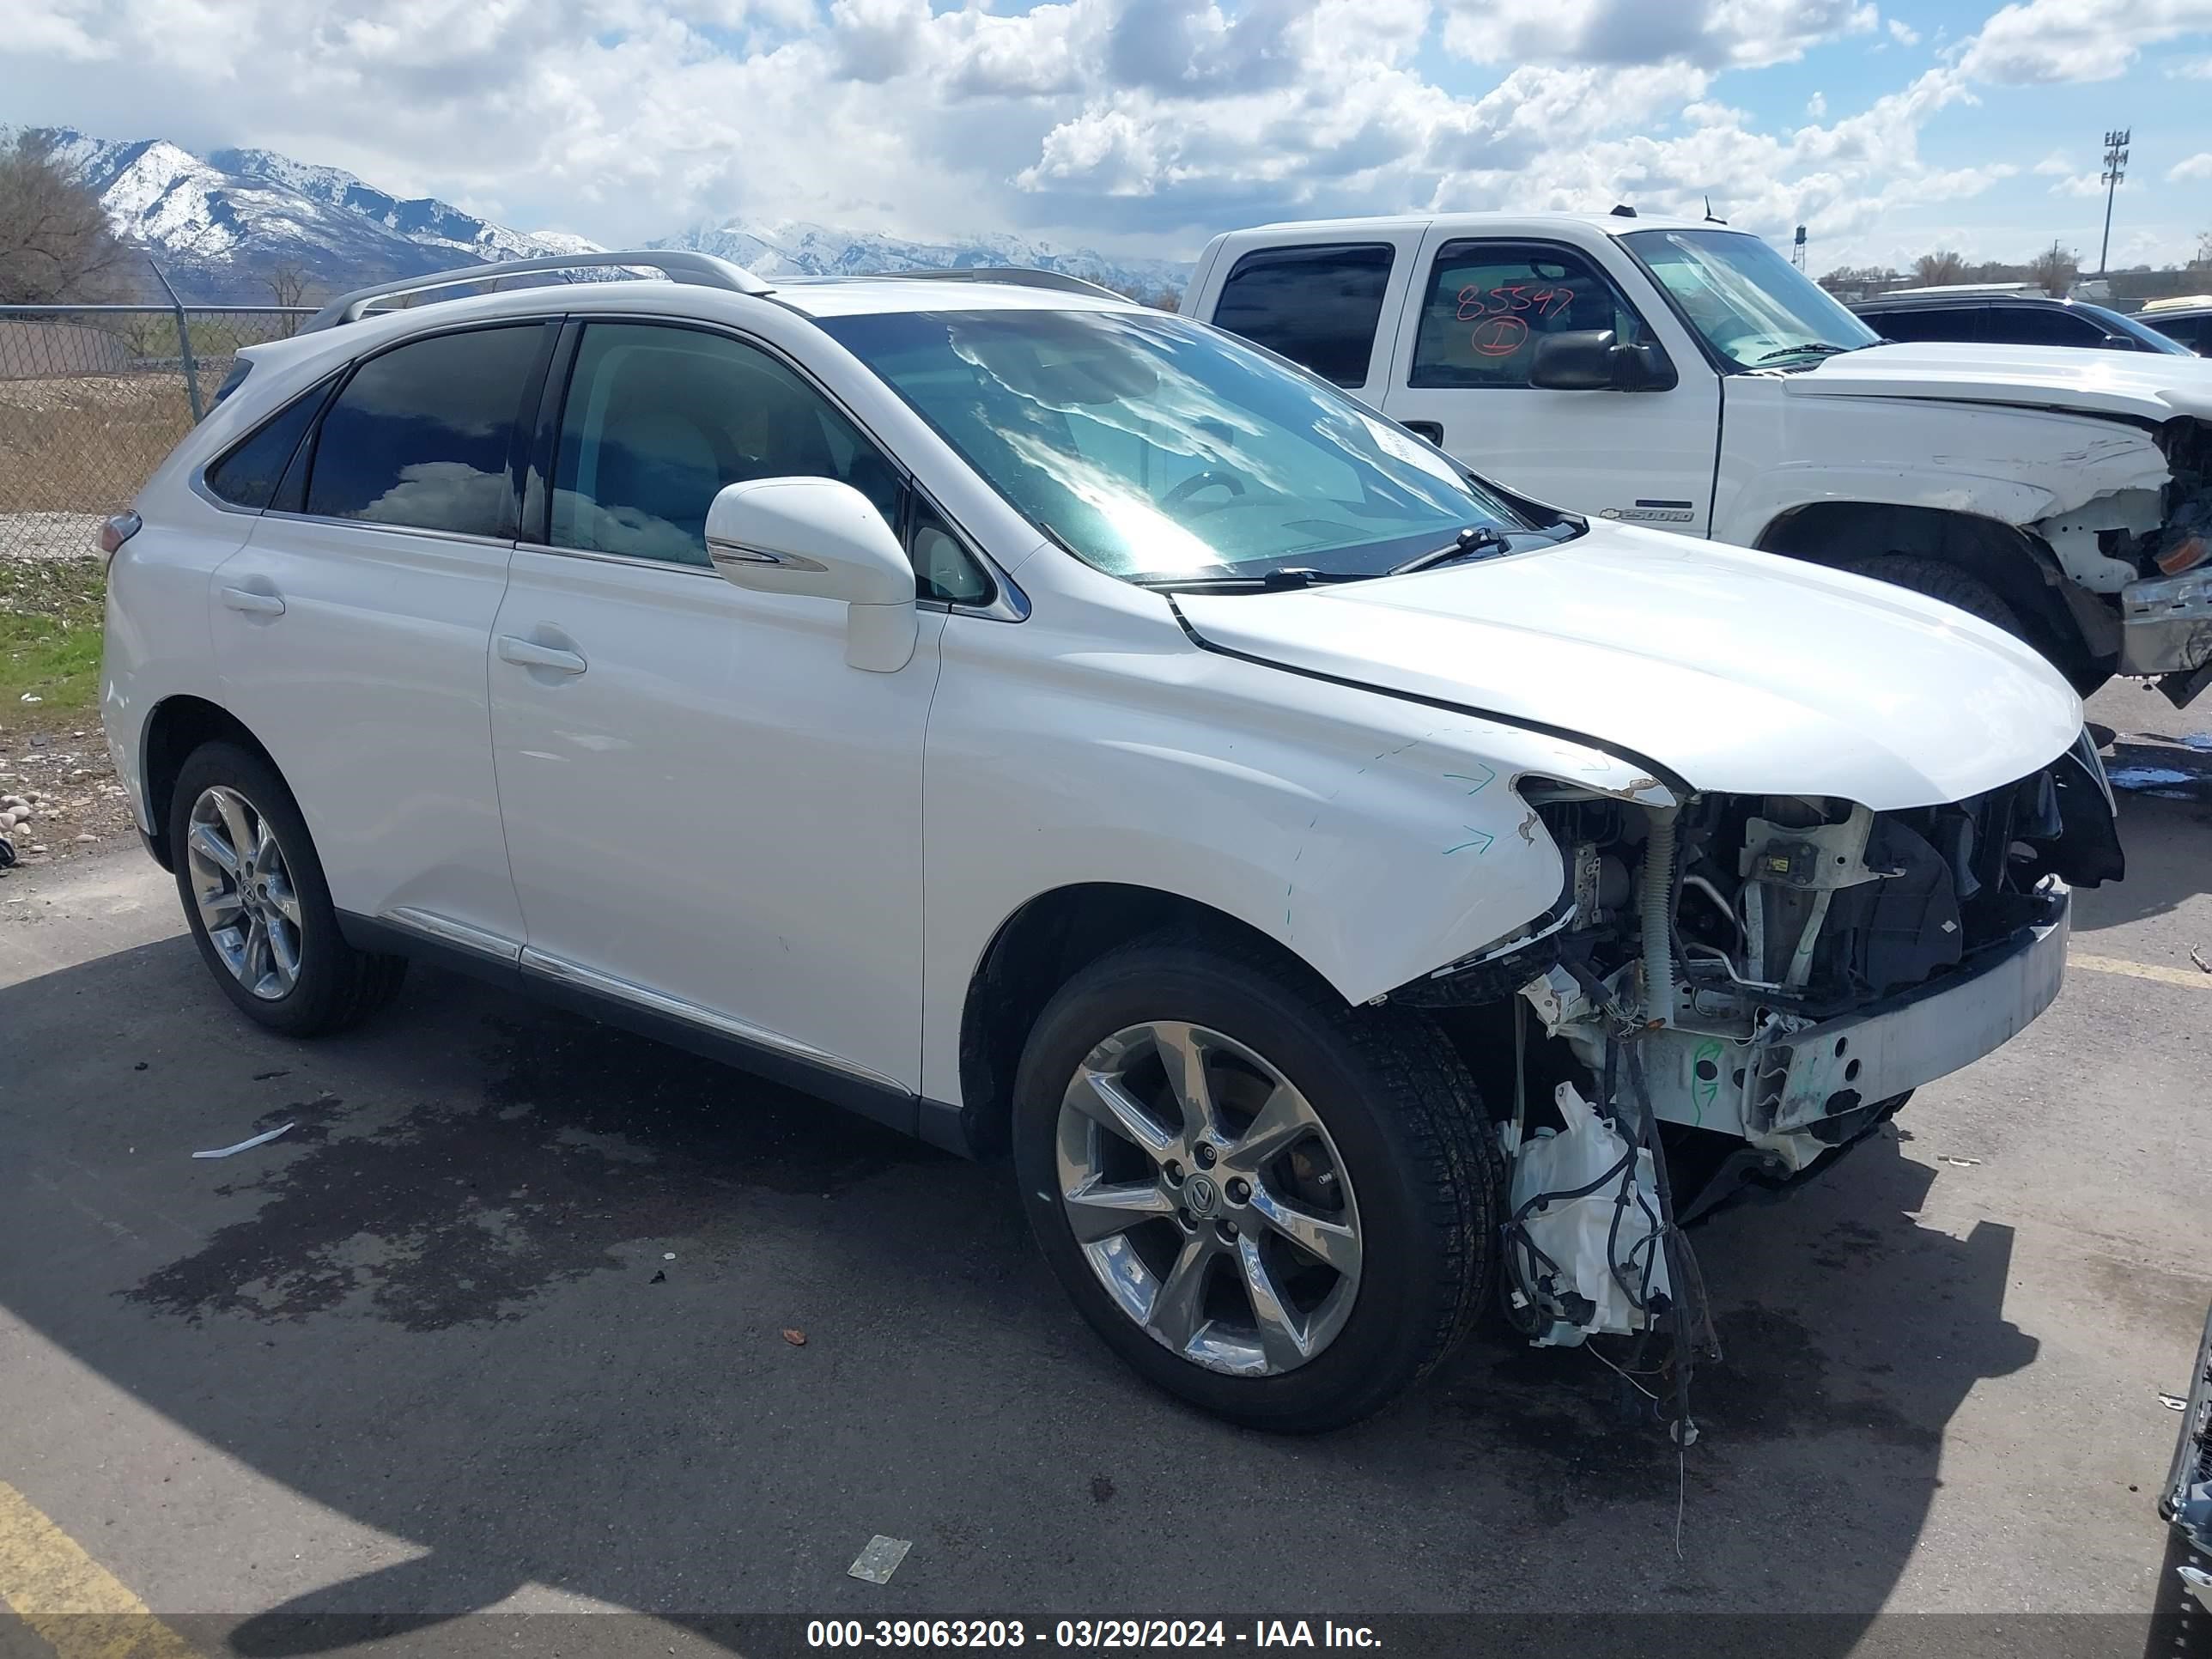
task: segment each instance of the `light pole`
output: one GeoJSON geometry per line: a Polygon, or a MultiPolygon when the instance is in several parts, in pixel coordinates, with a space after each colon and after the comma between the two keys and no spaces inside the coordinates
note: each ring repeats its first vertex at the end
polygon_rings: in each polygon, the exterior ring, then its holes
{"type": "Polygon", "coordinates": [[[2123,180],[2131,139],[2131,130],[2112,130],[2105,134],[2104,171],[2100,179],[2107,186],[2107,208],[2100,261],[2099,276],[2107,275],[2110,234],[2114,197],[2118,184],[2123,180]]]}

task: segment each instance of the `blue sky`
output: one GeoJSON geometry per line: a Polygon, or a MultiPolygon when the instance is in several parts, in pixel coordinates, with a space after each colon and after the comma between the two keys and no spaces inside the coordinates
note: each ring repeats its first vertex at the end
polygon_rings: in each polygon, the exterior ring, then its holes
{"type": "Polygon", "coordinates": [[[1272,218],[1429,209],[1639,206],[1716,212],[1779,239],[1808,222],[1813,266],[1904,263],[1940,244],[1978,258],[2024,258],[2055,237],[2094,264],[2103,211],[2097,152],[2107,126],[2132,125],[2136,143],[2114,224],[2112,264],[2185,258],[2212,222],[2212,0],[1056,0],[1029,5],[937,0],[9,0],[10,42],[0,62],[0,115],[117,137],[164,137],[194,150],[252,144],[347,168],[397,192],[436,194],[507,223],[622,242],[727,219],[802,220],[913,235],[1005,231],[1139,253],[1188,256],[1216,230],[1272,218]]]}

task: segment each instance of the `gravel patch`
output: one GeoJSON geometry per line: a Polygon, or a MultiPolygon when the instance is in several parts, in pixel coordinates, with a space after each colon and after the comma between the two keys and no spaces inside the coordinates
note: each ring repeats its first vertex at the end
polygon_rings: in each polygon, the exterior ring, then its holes
{"type": "Polygon", "coordinates": [[[96,551],[96,538],[103,515],[65,513],[23,512],[0,514],[0,557],[34,560],[68,560],[82,558],[96,551]]]}

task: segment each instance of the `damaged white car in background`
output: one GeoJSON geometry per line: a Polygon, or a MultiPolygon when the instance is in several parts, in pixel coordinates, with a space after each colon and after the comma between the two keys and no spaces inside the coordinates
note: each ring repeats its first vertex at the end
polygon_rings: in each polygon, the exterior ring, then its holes
{"type": "Polygon", "coordinates": [[[1875,577],[1957,605],[2034,644],[2085,696],[2113,674],[2150,678],[2179,707],[2212,684],[2212,362],[2181,356],[1972,343],[1887,343],[1760,238],[1720,225],[1655,218],[1620,206],[1609,214],[1468,213],[1271,225],[1218,236],[1200,257],[1185,308],[1324,374],[1491,478],[1541,500],[1599,517],[1760,549],[1875,577]]]}

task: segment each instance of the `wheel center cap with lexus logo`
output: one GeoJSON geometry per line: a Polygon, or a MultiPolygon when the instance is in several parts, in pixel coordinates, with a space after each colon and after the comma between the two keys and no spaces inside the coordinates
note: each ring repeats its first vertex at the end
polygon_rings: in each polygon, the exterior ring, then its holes
{"type": "Polygon", "coordinates": [[[1215,1212],[1219,1194],[1216,1182],[1209,1176],[1194,1175],[1188,1181],[1185,1189],[1186,1206],[1195,1217],[1210,1218],[1215,1212]]]}

